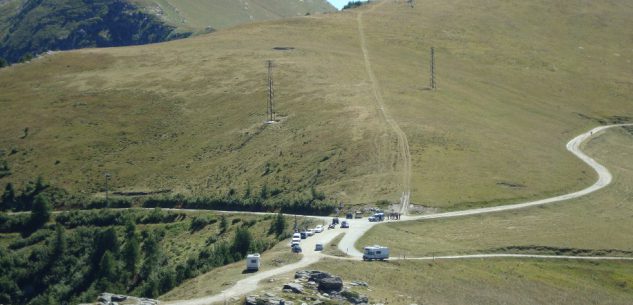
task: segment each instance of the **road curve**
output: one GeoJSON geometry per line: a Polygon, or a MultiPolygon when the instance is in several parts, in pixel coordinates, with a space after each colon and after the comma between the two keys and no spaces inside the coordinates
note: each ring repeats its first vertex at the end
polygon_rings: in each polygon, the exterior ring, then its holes
{"type": "MultiPolygon", "coordinates": [[[[576,156],[592,168],[598,175],[597,181],[592,185],[579,191],[553,197],[538,200],[515,204],[491,207],[470,209],[466,210],[424,215],[411,216],[403,215],[400,221],[409,221],[457,217],[513,210],[543,205],[577,198],[599,190],[610,184],[612,180],[612,176],[608,169],[581,151],[580,145],[590,138],[609,128],[627,126],[633,126],[633,124],[615,124],[613,125],[599,126],[579,135],[568,142],[566,146],[567,150],[576,156]]],[[[358,232],[353,231],[345,235],[341,240],[338,245],[341,250],[354,257],[362,257],[362,253],[355,248],[356,241],[366,232],[379,223],[370,223],[365,221],[354,225],[359,226],[358,232]]],[[[464,258],[466,256],[458,256],[464,258]]]]}
{"type": "Polygon", "coordinates": [[[515,204],[491,207],[481,208],[450,212],[425,215],[409,216],[403,216],[401,220],[418,220],[444,218],[464,216],[520,209],[524,208],[538,206],[568,200],[577,198],[597,191],[605,187],[611,183],[612,179],[612,175],[606,167],[600,164],[592,158],[581,151],[580,145],[593,136],[609,128],[627,126],[633,126],[633,124],[613,124],[594,128],[574,138],[567,143],[565,148],[580,159],[593,169],[598,175],[597,181],[592,185],[582,190],[562,195],[538,200],[515,204]]]}

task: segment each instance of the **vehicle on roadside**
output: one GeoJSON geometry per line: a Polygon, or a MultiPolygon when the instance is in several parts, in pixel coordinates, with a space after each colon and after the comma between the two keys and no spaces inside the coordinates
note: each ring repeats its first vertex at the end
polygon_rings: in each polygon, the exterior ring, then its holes
{"type": "Polygon", "coordinates": [[[323,228],[322,225],[317,225],[314,230],[315,233],[321,233],[323,232],[323,228]]]}
{"type": "Polygon", "coordinates": [[[360,211],[356,211],[355,213],[355,217],[353,218],[358,219],[364,218],[363,217],[362,212],[360,211]]]}
{"type": "Polygon", "coordinates": [[[299,245],[300,243],[300,241],[296,240],[293,239],[290,244],[291,246],[292,247],[296,245],[299,245]]]}
{"type": "Polygon", "coordinates": [[[335,229],[336,227],[336,225],[334,224],[330,224],[328,227],[328,229],[335,229]]]}
{"type": "Polygon", "coordinates": [[[309,229],[308,231],[307,229],[307,234],[308,236],[312,236],[314,235],[314,231],[313,229],[309,229]]]}
{"type": "Polygon", "coordinates": [[[346,219],[353,219],[353,214],[351,213],[347,213],[346,215],[346,219]]]}
{"type": "Polygon", "coordinates": [[[377,245],[373,245],[375,246],[370,246],[364,247],[363,259],[364,261],[379,260],[383,261],[384,260],[389,258],[389,249],[390,248],[377,245]]]}
{"type": "Polygon", "coordinates": [[[297,238],[300,239],[301,239],[301,234],[299,233],[294,233],[293,235],[293,239],[297,238]]]}
{"type": "Polygon", "coordinates": [[[324,248],[323,243],[317,243],[315,246],[315,251],[322,251],[324,248]]]}
{"type": "Polygon", "coordinates": [[[378,220],[373,216],[372,216],[368,218],[368,221],[371,222],[375,222],[378,220]]]}
{"type": "Polygon", "coordinates": [[[349,228],[349,223],[346,221],[342,221],[341,226],[341,228],[349,228]]]}
{"type": "Polygon", "coordinates": [[[332,220],[332,224],[337,225],[339,224],[339,219],[338,217],[334,217],[332,220]]]}
{"type": "Polygon", "coordinates": [[[292,252],[295,253],[301,253],[302,251],[301,247],[297,244],[298,245],[293,245],[291,249],[292,252]]]}
{"type": "Polygon", "coordinates": [[[308,235],[307,231],[304,231],[300,232],[300,235],[301,239],[305,239],[309,236],[308,235]]]}
{"type": "Polygon", "coordinates": [[[372,216],[377,220],[375,221],[383,221],[384,219],[384,213],[380,212],[376,213],[372,216]]]}
{"type": "Polygon", "coordinates": [[[246,267],[247,271],[258,271],[260,267],[260,255],[259,253],[256,253],[252,254],[248,254],[247,257],[247,265],[246,267]]]}

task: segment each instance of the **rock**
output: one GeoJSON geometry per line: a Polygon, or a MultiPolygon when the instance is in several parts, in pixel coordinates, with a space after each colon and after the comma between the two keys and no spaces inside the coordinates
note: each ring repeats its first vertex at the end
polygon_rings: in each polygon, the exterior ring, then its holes
{"type": "Polygon", "coordinates": [[[307,284],[311,286],[315,286],[318,284],[316,282],[312,281],[308,281],[308,283],[307,284]]]}
{"type": "Polygon", "coordinates": [[[367,304],[368,302],[368,297],[363,295],[362,295],[358,297],[355,297],[348,299],[349,302],[353,304],[367,304]]]}
{"type": "Polygon", "coordinates": [[[295,279],[308,278],[310,275],[311,271],[303,270],[299,271],[298,270],[295,274],[295,279]]]}
{"type": "Polygon", "coordinates": [[[314,302],[313,301],[312,305],[319,305],[325,303],[322,301],[318,300],[314,302]]]}
{"type": "Polygon", "coordinates": [[[265,295],[270,298],[277,296],[276,295],[272,293],[268,292],[266,292],[265,295]]]}
{"type": "Polygon", "coordinates": [[[330,297],[329,294],[325,293],[323,293],[322,296],[328,298],[330,297]]]}
{"type": "Polygon", "coordinates": [[[334,277],[330,274],[325,272],[317,271],[311,271],[310,273],[309,280],[312,281],[319,283],[320,280],[334,277]]]}
{"type": "Polygon", "coordinates": [[[350,283],[351,285],[355,286],[359,286],[368,287],[368,283],[367,282],[359,281],[354,281],[350,283]]]}
{"type": "Polygon", "coordinates": [[[298,283],[288,283],[283,286],[283,290],[289,290],[294,293],[303,293],[304,289],[303,285],[302,285],[298,283]]]}
{"type": "Polygon", "coordinates": [[[326,292],[337,291],[337,292],[342,290],[343,286],[343,282],[341,278],[339,277],[329,277],[321,279],[318,283],[318,289],[321,291],[326,292]]]}
{"type": "Polygon", "coordinates": [[[257,301],[258,297],[257,295],[250,295],[252,296],[247,296],[245,300],[245,304],[248,305],[257,305],[257,301]]]}
{"type": "Polygon", "coordinates": [[[128,297],[123,295],[112,295],[111,297],[111,301],[116,302],[121,302],[127,300],[128,297]]]}

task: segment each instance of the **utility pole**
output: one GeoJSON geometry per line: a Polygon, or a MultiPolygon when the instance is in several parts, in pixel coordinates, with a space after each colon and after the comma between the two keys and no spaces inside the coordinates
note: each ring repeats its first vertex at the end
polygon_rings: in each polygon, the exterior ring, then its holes
{"type": "Polygon", "coordinates": [[[108,206],[108,181],[111,176],[111,174],[106,172],[105,174],[104,172],[105,182],[105,196],[106,206],[108,206]]]}
{"type": "Polygon", "coordinates": [[[268,117],[268,121],[269,123],[273,123],[275,119],[274,104],[274,92],[272,72],[273,67],[273,63],[272,59],[267,61],[268,75],[268,85],[269,89],[268,100],[268,107],[267,111],[268,117]]]}
{"type": "Polygon", "coordinates": [[[431,74],[430,87],[431,90],[435,90],[437,89],[435,75],[435,54],[434,47],[431,47],[431,63],[430,70],[431,74]]]}

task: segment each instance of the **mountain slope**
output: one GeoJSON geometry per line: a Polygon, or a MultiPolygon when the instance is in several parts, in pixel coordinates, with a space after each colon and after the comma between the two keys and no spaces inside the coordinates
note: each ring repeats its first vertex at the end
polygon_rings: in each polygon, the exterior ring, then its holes
{"type": "MultiPolygon", "coordinates": [[[[632,43],[628,22],[633,6],[625,1],[578,4],[543,1],[520,3],[451,0],[419,3],[413,8],[400,2],[385,1],[346,12],[245,25],[193,38],[148,46],[66,52],[0,71],[0,148],[13,174],[0,179],[1,186],[11,181],[20,186],[38,175],[74,193],[92,194],[103,190],[103,172],[112,172],[111,189],[169,190],[189,197],[210,194],[250,194],[266,189],[298,197],[315,190],[343,203],[365,203],[383,199],[395,201],[401,196],[403,174],[397,136],[383,120],[374,100],[374,84],[384,100],[384,106],[407,137],[411,151],[412,203],[446,209],[499,204],[574,190],[592,183],[594,174],[565,150],[564,143],[582,130],[609,121],[630,121],[633,116],[631,73],[632,43]],[[275,60],[276,105],[280,123],[265,125],[267,89],[265,61],[275,60]],[[436,46],[439,91],[427,90],[429,47],[436,46]],[[369,79],[361,49],[357,17],[362,10],[366,46],[376,83],[369,79]]],[[[281,197],[270,204],[285,202],[281,197]]]]}
{"type": "Polygon", "coordinates": [[[209,28],[218,29],[255,21],[267,20],[335,11],[334,7],[325,0],[212,0],[131,0],[138,5],[144,8],[147,12],[156,14],[172,25],[186,31],[199,32],[209,28]]]}
{"type": "Polygon", "coordinates": [[[209,32],[217,28],[226,27],[256,20],[275,19],[318,12],[326,12],[334,10],[325,0],[296,1],[292,0],[231,1],[227,0],[204,1],[126,0],[84,0],[80,1],[60,0],[7,0],[0,2],[0,56],[11,62],[17,62],[27,55],[24,59],[51,50],[65,50],[89,47],[105,47],[154,43],[188,36],[192,33],[209,32]]]}

